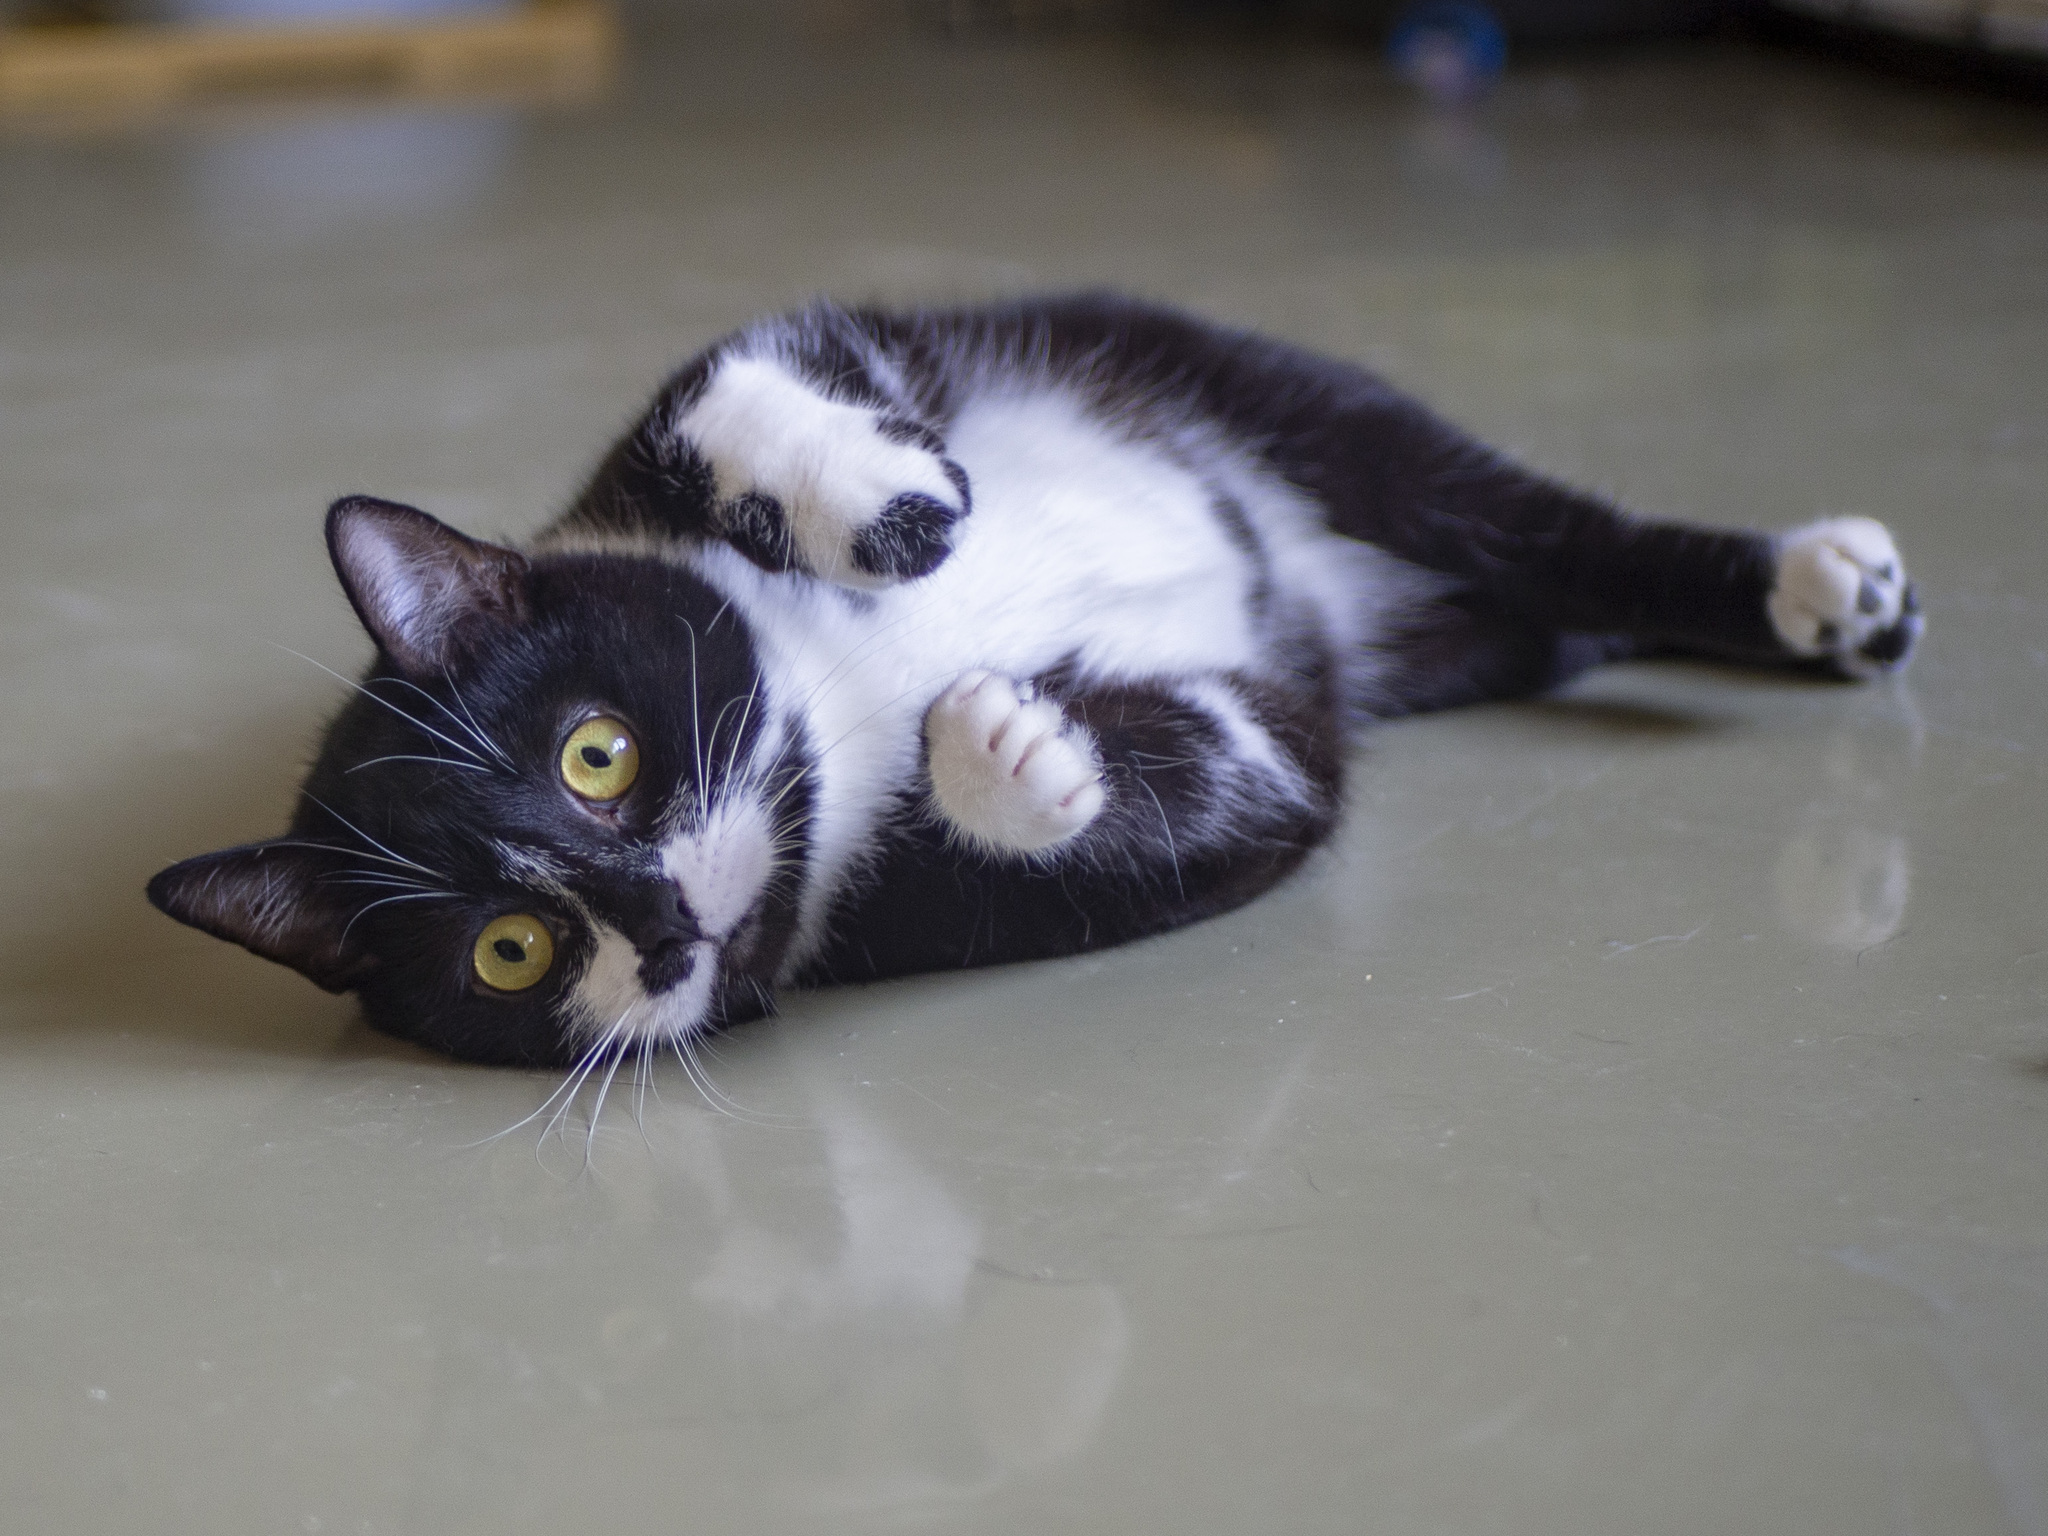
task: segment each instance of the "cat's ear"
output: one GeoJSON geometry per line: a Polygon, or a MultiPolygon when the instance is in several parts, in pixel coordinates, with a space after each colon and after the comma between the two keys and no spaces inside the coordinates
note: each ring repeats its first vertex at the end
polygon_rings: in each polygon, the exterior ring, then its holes
{"type": "Polygon", "coordinates": [[[344,881],[345,854],[315,845],[278,841],[236,847],[187,859],[160,872],[146,887],[150,902],[172,918],[294,969],[330,992],[345,992],[359,985],[379,963],[349,925],[364,903],[362,890],[344,881]]]}
{"type": "Polygon", "coordinates": [[[416,509],[367,497],[347,497],[329,509],[325,530],[331,557],[348,596],[370,635],[403,675],[438,675],[462,647],[493,626],[517,624],[525,617],[526,558],[514,550],[471,539],[416,509]]]}

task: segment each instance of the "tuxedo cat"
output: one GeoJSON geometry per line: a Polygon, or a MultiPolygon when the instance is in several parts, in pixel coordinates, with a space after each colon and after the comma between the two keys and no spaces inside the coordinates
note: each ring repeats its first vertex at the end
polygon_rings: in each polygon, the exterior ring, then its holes
{"type": "Polygon", "coordinates": [[[1922,622],[1890,535],[1869,519],[1837,518],[1777,536],[1649,523],[1508,463],[1359,368],[1123,297],[1092,295],[904,315],[820,305],[750,326],[688,362],[611,452],[567,512],[523,550],[475,541],[408,507],[352,496],[327,515],[328,550],[378,657],[327,733],[286,836],[177,863],[148,887],[158,908],[360,999],[376,1027],[473,1060],[535,1064],[591,1060],[673,1043],[771,1007],[774,989],[1070,954],[1173,928],[1243,903],[1291,871],[1336,823],[1349,732],[1368,719],[1540,692],[1605,659],[1674,653],[1864,677],[1903,665],[1922,622]]]}

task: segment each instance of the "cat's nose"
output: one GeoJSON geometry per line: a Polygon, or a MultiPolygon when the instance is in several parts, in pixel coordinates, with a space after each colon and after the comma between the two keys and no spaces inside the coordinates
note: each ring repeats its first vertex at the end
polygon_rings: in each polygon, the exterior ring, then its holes
{"type": "Polygon", "coordinates": [[[668,948],[686,946],[704,937],[693,913],[678,886],[670,882],[656,882],[644,889],[622,930],[641,954],[650,955],[668,948]]]}

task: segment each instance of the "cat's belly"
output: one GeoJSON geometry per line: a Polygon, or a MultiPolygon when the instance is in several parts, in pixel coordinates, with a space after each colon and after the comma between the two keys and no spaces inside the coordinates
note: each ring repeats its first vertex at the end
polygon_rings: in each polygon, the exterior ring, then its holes
{"type": "Polygon", "coordinates": [[[1125,438],[1086,417],[1063,395],[1043,393],[980,401],[953,422],[947,441],[973,486],[973,506],[949,558],[928,577],[875,593],[856,593],[806,579],[765,574],[722,546],[707,546],[692,563],[732,600],[755,637],[767,700],[801,722],[815,758],[812,878],[789,963],[794,970],[813,954],[831,900],[877,845],[881,825],[922,777],[922,721],[933,700],[963,672],[981,668],[1024,680],[1065,664],[1089,679],[1183,678],[1266,666],[1273,603],[1320,608],[1315,593],[1285,590],[1291,569],[1337,570],[1340,545],[1291,494],[1216,456],[1198,470],[1202,456],[1125,438]],[[1304,559],[1307,544],[1334,546],[1319,559],[1304,559]]]}
{"type": "Polygon", "coordinates": [[[1109,677],[1177,674],[1251,667],[1260,651],[1251,600],[1260,583],[1259,561],[1217,514],[1219,489],[1159,445],[1124,439],[1058,392],[985,400],[969,406],[949,428],[949,449],[967,471],[974,489],[973,513],[960,527],[953,556],[926,580],[887,595],[886,608],[931,605],[947,622],[907,634],[902,646],[940,660],[1027,676],[1072,658],[1084,674],[1109,677]]]}

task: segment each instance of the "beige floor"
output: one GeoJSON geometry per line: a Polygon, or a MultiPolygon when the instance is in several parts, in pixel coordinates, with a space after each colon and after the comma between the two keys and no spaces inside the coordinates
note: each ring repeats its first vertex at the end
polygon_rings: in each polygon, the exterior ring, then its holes
{"type": "Polygon", "coordinates": [[[677,30],[597,112],[285,116],[102,138],[0,138],[0,619],[6,699],[0,1185],[0,1527],[9,1532],[989,1531],[1490,1533],[2048,1533],[2048,617],[2048,116],[1784,58],[1711,50],[1532,67],[1471,119],[1430,118],[1346,52],[822,36],[766,44],[677,30]],[[552,1077],[460,1068],[369,1035],[342,1001],[154,915],[139,888],[163,861],[280,826],[311,733],[366,650],[323,564],[316,517],[343,490],[410,498],[482,532],[534,527],[670,362],[749,314],[814,291],[908,299],[1107,281],[1370,360],[1532,461],[1670,515],[1776,524],[1852,508],[1890,520],[1923,582],[1932,632],[1908,680],[1856,690],[1681,669],[1616,670],[1562,700],[1396,726],[1361,752],[1347,833],[1304,877],[1246,912],[1155,943],[1074,962],[809,997],[721,1046],[716,1082],[747,1115],[714,1113],[675,1072],[542,1132],[552,1077]]]}

